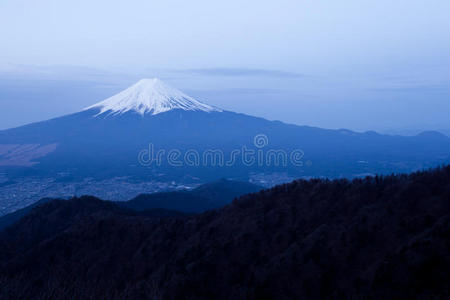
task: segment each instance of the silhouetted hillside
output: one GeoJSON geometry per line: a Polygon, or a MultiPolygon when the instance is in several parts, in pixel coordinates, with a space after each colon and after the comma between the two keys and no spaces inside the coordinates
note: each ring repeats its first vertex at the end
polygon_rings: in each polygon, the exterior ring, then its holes
{"type": "Polygon", "coordinates": [[[37,203],[15,213],[0,218],[0,223],[17,222],[0,233],[0,245],[8,246],[2,249],[11,249],[13,252],[18,250],[23,251],[43,241],[61,233],[75,224],[82,224],[92,219],[108,217],[137,217],[144,218],[151,217],[155,218],[176,217],[184,217],[188,215],[175,211],[160,209],[149,209],[138,212],[121,207],[114,202],[104,201],[94,197],[88,196],[84,196],[79,198],[74,198],[70,200],[52,199],[43,199],[37,203]],[[22,216],[18,221],[13,219],[22,216]]]}
{"type": "Polygon", "coordinates": [[[109,203],[74,200],[68,201],[70,208],[50,209],[62,203],[54,202],[44,204],[2,234],[0,250],[0,298],[103,299],[317,299],[340,298],[399,299],[422,298],[445,299],[449,297],[450,244],[450,166],[437,170],[406,175],[379,177],[352,180],[301,180],[240,198],[222,209],[184,218],[150,218],[118,210],[109,203]],[[17,238],[13,233],[36,236],[31,244],[27,239],[17,238]],[[53,234],[41,234],[51,227],[53,234]]]}
{"type": "Polygon", "coordinates": [[[249,183],[223,179],[202,185],[192,190],[188,190],[147,194],[142,194],[129,201],[119,203],[121,206],[139,211],[147,209],[161,208],[185,212],[202,212],[211,209],[218,208],[230,203],[237,197],[242,195],[256,192],[262,190],[262,187],[249,183]]]}
{"type": "MultiPolygon", "coordinates": [[[[118,203],[123,207],[139,211],[144,209],[159,208],[169,209],[190,212],[202,212],[206,210],[215,208],[210,199],[194,194],[188,191],[174,191],[170,192],[161,192],[150,194],[141,194],[129,201],[118,203]]],[[[231,197],[230,202],[234,199],[231,197]]]]}
{"type": "Polygon", "coordinates": [[[194,194],[206,198],[211,199],[215,207],[220,207],[230,203],[235,198],[247,194],[258,192],[264,188],[262,187],[248,182],[244,182],[222,179],[217,181],[209,183],[204,184],[198,187],[191,192],[194,194]]]}
{"type": "Polygon", "coordinates": [[[51,198],[44,198],[22,209],[20,209],[14,212],[0,217],[0,231],[16,222],[31,212],[32,209],[38,206],[48,202],[52,200],[51,198]]]}
{"type": "MultiPolygon", "coordinates": [[[[168,192],[162,192],[150,194],[142,194],[128,201],[120,202],[115,203],[126,210],[131,210],[141,212],[140,215],[159,217],[185,216],[197,212],[203,212],[210,209],[216,209],[232,202],[235,198],[245,194],[253,193],[259,191],[264,188],[250,183],[224,179],[213,182],[202,185],[192,190],[188,190],[168,192]]],[[[19,210],[4,216],[0,216],[0,231],[13,224],[31,212],[34,208],[55,199],[45,198],[39,201],[19,210]]],[[[87,196],[80,199],[92,199],[87,196]]]]}

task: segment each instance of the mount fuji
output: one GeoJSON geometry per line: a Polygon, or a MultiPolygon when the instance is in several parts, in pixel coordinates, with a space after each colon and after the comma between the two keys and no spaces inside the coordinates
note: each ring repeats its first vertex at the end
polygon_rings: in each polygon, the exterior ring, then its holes
{"type": "Polygon", "coordinates": [[[347,130],[332,130],[293,125],[223,110],[201,102],[157,79],[143,79],[122,92],[76,113],[11,129],[0,131],[0,171],[10,177],[31,175],[36,176],[56,176],[55,174],[68,174],[72,178],[108,178],[116,176],[127,176],[146,181],[163,178],[170,180],[193,178],[203,182],[225,177],[244,179],[270,174],[287,174],[292,178],[305,176],[352,177],[375,173],[407,172],[450,162],[450,138],[435,132],[427,132],[412,137],[381,135],[374,132],[359,133],[347,130]],[[286,158],[290,160],[294,151],[301,161],[295,164],[284,163],[282,155],[287,154],[286,158]],[[253,160],[249,162],[241,157],[244,151],[253,154],[253,160]],[[159,150],[162,158],[155,163],[148,163],[159,150]],[[261,158],[271,151],[272,160],[262,162],[261,158]],[[201,161],[203,153],[208,153],[210,162],[201,161]],[[261,137],[263,144],[259,144],[255,137],[261,137]],[[142,154],[149,156],[142,164],[142,154]],[[241,151],[239,159],[231,157],[241,151]],[[174,156],[177,163],[168,163],[174,156]],[[215,157],[223,153],[223,158],[215,157]],[[215,158],[220,161],[211,162],[215,158]]]}
{"type": "Polygon", "coordinates": [[[103,101],[86,108],[86,110],[96,109],[100,109],[98,115],[107,114],[119,115],[130,111],[139,113],[141,115],[150,114],[154,115],[172,110],[179,109],[189,111],[201,111],[208,112],[221,110],[200,102],[163,82],[156,78],[151,79],[143,79],[138,82],[129,88],[103,101]]]}

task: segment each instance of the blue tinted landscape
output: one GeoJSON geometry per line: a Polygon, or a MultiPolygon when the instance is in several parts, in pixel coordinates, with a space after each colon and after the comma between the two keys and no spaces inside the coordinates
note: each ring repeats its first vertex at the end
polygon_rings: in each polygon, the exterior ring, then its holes
{"type": "Polygon", "coordinates": [[[448,14],[450,4],[444,1],[343,1],[334,3],[285,0],[240,2],[180,1],[50,1],[30,2],[18,0],[0,2],[0,231],[0,299],[450,299],[450,247],[448,241],[450,230],[450,36],[448,14]]]}

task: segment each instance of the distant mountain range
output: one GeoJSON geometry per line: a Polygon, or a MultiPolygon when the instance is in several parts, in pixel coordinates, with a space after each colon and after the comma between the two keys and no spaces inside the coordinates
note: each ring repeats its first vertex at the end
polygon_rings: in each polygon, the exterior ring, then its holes
{"type": "Polygon", "coordinates": [[[304,126],[297,126],[222,110],[200,102],[156,79],[144,79],[119,94],[91,106],[80,112],[65,116],[16,128],[0,131],[0,172],[7,172],[8,176],[54,176],[61,173],[68,174],[74,178],[108,178],[116,176],[130,176],[138,180],[188,180],[192,178],[200,182],[206,182],[225,177],[245,180],[254,174],[272,174],[283,172],[295,177],[307,176],[352,177],[376,173],[407,172],[450,162],[450,138],[436,132],[427,132],[411,137],[381,135],[374,132],[357,133],[347,130],[330,130],[304,126]]]}
{"type": "MultiPolygon", "coordinates": [[[[368,299],[447,299],[450,291],[448,276],[450,265],[448,237],[450,233],[450,166],[434,170],[407,175],[370,177],[351,181],[345,179],[335,180],[316,179],[300,180],[239,198],[223,208],[194,215],[187,215],[165,210],[135,211],[91,197],[83,197],[70,200],[56,200],[40,204],[13,225],[0,233],[0,299],[255,299],[346,299],[354,297],[368,299]]],[[[196,192],[203,193],[205,186],[196,192]]]]}

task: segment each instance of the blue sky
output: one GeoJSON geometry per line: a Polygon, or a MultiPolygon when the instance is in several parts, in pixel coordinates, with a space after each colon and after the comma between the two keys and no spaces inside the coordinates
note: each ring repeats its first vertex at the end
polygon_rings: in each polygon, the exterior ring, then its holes
{"type": "Polygon", "coordinates": [[[223,108],[293,123],[332,128],[402,132],[432,129],[449,129],[450,94],[450,21],[448,17],[450,2],[442,0],[408,0],[278,1],[110,1],[2,0],[0,7],[0,129],[73,112],[109,96],[142,77],[158,76],[201,100],[223,108]]]}

